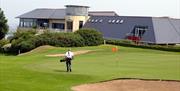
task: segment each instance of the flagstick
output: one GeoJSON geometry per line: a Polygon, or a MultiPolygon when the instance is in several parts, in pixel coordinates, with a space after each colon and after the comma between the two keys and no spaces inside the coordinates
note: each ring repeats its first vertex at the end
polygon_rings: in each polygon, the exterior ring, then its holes
{"type": "Polygon", "coordinates": [[[118,50],[118,47],[117,46],[112,48],[112,52],[115,53],[115,61],[116,65],[115,63],[117,70],[117,74],[115,75],[118,75],[118,65],[119,67],[118,62],[119,64],[118,59],[118,52],[117,54],[118,50]]]}

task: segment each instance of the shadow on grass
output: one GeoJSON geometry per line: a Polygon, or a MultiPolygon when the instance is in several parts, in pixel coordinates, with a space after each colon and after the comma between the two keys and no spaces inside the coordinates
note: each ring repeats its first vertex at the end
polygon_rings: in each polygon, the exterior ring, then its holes
{"type": "Polygon", "coordinates": [[[62,72],[63,73],[67,71],[63,70],[56,70],[58,69],[52,71],[57,72],[62,72]]]}
{"type": "Polygon", "coordinates": [[[0,51],[0,55],[7,56],[17,56],[17,54],[9,53],[1,53],[0,51]]]}
{"type": "Polygon", "coordinates": [[[117,80],[137,80],[150,81],[167,81],[180,82],[180,80],[170,80],[162,79],[158,79],[146,78],[148,79],[142,78],[117,78],[108,80],[100,81],[98,82],[105,82],[117,80]]]}

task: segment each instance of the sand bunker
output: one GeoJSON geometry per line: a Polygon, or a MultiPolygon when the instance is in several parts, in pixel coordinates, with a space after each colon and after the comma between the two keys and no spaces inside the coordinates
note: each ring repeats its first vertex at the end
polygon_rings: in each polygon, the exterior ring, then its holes
{"type": "Polygon", "coordinates": [[[78,86],[76,86],[72,87],[72,90],[75,91],[180,91],[180,82],[174,81],[158,81],[136,80],[114,80],[112,81],[104,82],[100,83],[90,84],[86,84],[78,86]]]}
{"type": "MultiPolygon", "coordinates": [[[[85,54],[93,51],[91,50],[80,50],[82,51],[77,51],[73,52],[75,56],[76,55],[85,54]]],[[[66,55],[64,54],[50,54],[45,56],[52,57],[61,57],[66,55]]]]}

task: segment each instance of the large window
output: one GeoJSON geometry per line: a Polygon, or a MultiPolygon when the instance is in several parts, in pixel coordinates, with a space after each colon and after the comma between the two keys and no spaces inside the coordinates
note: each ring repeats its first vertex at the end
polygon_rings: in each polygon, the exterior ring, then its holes
{"type": "Polygon", "coordinates": [[[127,34],[127,39],[131,40],[137,43],[141,40],[144,34],[148,29],[148,26],[144,26],[138,25],[136,26],[134,26],[134,27],[130,34],[127,34]]]}
{"type": "Polygon", "coordinates": [[[79,28],[80,30],[83,26],[83,21],[79,21],[79,28]]]}
{"type": "Polygon", "coordinates": [[[55,29],[63,29],[64,31],[65,25],[64,23],[52,23],[52,28],[55,29]]]}
{"type": "Polygon", "coordinates": [[[148,29],[148,27],[146,26],[141,26],[137,25],[139,26],[135,26],[132,32],[133,36],[140,37],[141,39],[144,34],[148,29]]]}
{"type": "Polygon", "coordinates": [[[34,27],[32,26],[36,25],[36,20],[34,19],[20,19],[19,27],[34,27]]]}

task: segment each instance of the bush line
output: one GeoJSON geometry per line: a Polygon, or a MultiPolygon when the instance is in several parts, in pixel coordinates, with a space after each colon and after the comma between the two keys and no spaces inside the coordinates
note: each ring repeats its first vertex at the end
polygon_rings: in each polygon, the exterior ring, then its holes
{"type": "Polygon", "coordinates": [[[119,40],[105,39],[107,44],[117,45],[127,47],[141,48],[146,49],[151,49],[164,51],[179,52],[180,52],[180,46],[175,46],[171,45],[165,46],[167,45],[161,46],[163,45],[138,45],[131,41],[127,40],[119,40]]]}

